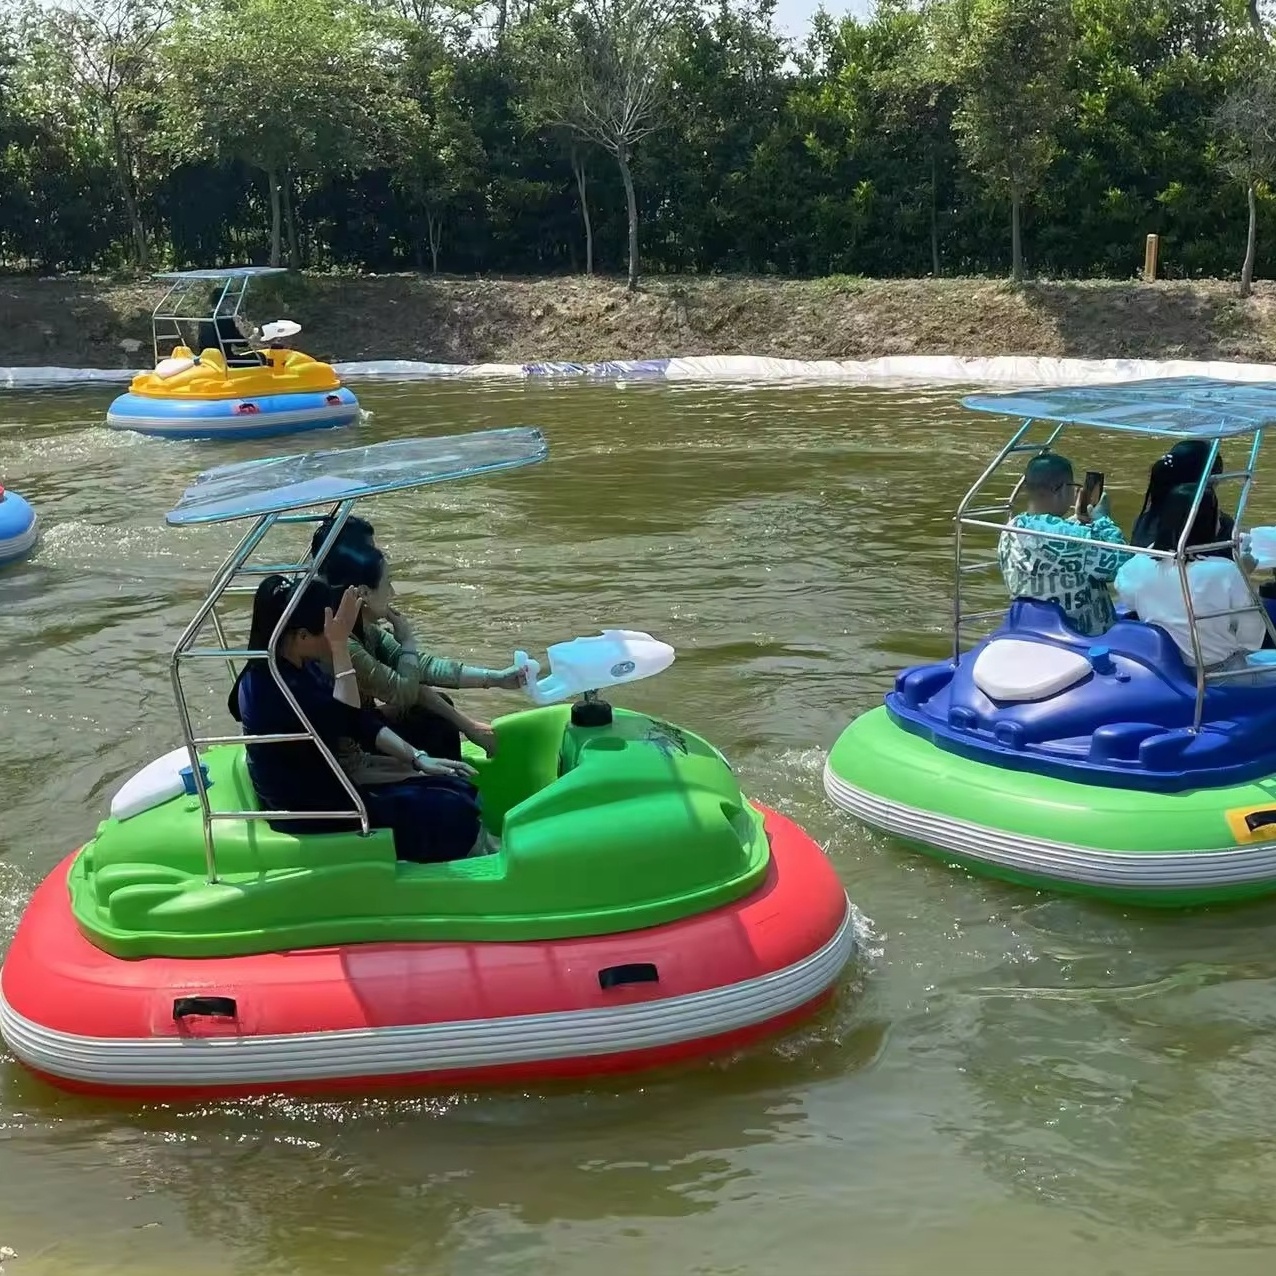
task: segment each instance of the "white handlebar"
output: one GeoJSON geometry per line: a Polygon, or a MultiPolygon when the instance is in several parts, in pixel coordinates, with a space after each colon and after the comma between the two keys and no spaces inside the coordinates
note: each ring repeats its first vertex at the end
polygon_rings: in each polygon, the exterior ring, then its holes
{"type": "Polygon", "coordinates": [[[562,701],[581,694],[648,678],[667,669],[675,659],[675,648],[644,632],[609,628],[598,635],[578,638],[553,645],[548,649],[549,675],[539,679],[541,664],[522,651],[515,652],[514,664],[527,667],[526,693],[536,705],[546,705],[562,701]]]}

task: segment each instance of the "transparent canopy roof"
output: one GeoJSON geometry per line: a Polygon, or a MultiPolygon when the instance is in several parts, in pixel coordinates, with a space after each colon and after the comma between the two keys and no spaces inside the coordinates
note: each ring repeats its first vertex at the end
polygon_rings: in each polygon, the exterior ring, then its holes
{"type": "Polygon", "coordinates": [[[1212,440],[1247,434],[1276,424],[1276,382],[1240,383],[1208,378],[1182,377],[1103,385],[969,395],[962,402],[971,410],[1155,436],[1212,440]]]}
{"type": "Polygon", "coordinates": [[[547,459],[549,449],[541,431],[533,427],[515,427],[451,436],[397,440],[359,447],[327,450],[223,465],[199,474],[167,517],[169,525],[181,526],[223,522],[310,507],[527,466],[547,459]]]}
{"type": "Polygon", "coordinates": [[[160,280],[173,281],[189,280],[194,281],[223,282],[229,280],[250,278],[269,275],[287,273],[287,268],[264,266],[236,266],[216,269],[203,269],[157,273],[153,277],[160,280]]]}

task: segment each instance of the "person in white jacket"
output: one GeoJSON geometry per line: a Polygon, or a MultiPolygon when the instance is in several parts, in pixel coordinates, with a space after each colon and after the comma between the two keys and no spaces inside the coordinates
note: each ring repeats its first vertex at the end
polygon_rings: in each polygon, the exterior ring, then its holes
{"type": "MultiPolygon", "coordinates": [[[[1207,671],[1244,667],[1248,654],[1261,648],[1266,633],[1265,620],[1237,563],[1224,557],[1189,557],[1186,572],[1202,660],[1207,671]]],[[[1118,602],[1134,611],[1141,621],[1159,626],[1171,636],[1189,667],[1196,661],[1181,577],[1175,561],[1132,554],[1118,570],[1114,583],[1118,602]]],[[[1196,484],[1186,484],[1176,487],[1167,495],[1151,549],[1175,551],[1195,498],[1196,484]]],[[[1221,537],[1218,501],[1211,488],[1205,490],[1187,541],[1187,549],[1216,543],[1221,537]]]]}

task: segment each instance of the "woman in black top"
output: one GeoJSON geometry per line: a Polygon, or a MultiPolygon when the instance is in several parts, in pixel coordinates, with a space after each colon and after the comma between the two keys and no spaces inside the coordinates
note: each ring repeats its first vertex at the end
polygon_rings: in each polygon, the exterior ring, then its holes
{"type": "MultiPolygon", "coordinates": [[[[1210,442],[1198,439],[1189,439],[1178,442],[1152,465],[1142,509],[1135,523],[1129,543],[1146,548],[1151,548],[1156,540],[1166,501],[1176,486],[1199,483],[1210,449],[1210,442]]],[[[1233,536],[1234,519],[1220,508],[1218,522],[1218,540],[1233,536]]],[[[1232,546],[1210,551],[1210,556],[1233,558],[1232,546]]],[[[1215,457],[1212,473],[1216,475],[1222,472],[1223,467],[1221,454],[1215,457]]]]}
{"type": "MultiPolygon", "coordinates": [[[[464,761],[432,757],[402,740],[376,711],[361,708],[349,651],[350,634],[360,615],[358,591],[345,589],[334,612],[332,590],[314,581],[306,589],[281,636],[276,653],[279,672],[324,745],[335,755],[343,738],[356,738],[364,748],[396,758],[421,774],[401,782],[360,789],[372,826],[393,829],[397,857],[408,861],[429,862],[465,857],[475,845],[480,831],[477,790],[470,780],[477,773],[464,761]]],[[[247,743],[249,776],[266,809],[300,811],[342,810],[351,806],[349,795],[313,741],[256,745],[247,743]]],[[[248,735],[284,734],[305,730],[263,658],[248,662],[231,691],[227,707],[248,735]]],[[[249,647],[265,650],[295,588],[281,575],[265,578],[255,595],[249,647]]],[[[350,821],[278,820],[272,826],[287,832],[321,832],[354,827],[350,821]]]]}

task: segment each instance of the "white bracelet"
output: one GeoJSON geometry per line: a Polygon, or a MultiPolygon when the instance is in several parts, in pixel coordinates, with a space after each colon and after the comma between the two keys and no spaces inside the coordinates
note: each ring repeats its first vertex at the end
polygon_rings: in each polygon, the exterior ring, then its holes
{"type": "Polygon", "coordinates": [[[353,668],[335,674],[334,681],[346,677],[355,676],[356,672],[353,668]]]}

